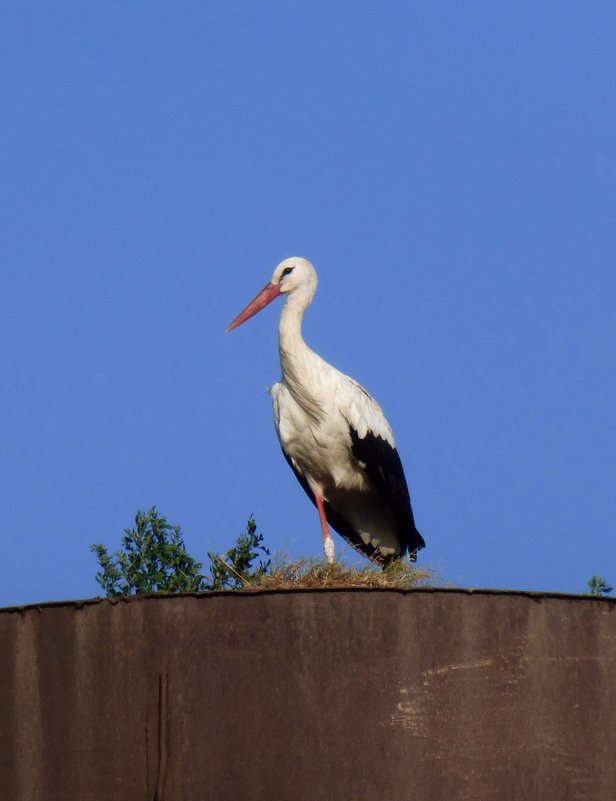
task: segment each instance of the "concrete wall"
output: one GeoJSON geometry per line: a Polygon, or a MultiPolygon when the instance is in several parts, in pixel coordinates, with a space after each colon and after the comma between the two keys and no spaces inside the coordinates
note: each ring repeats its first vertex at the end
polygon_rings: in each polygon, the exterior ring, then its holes
{"type": "Polygon", "coordinates": [[[0,610],[0,800],[5,801],[263,801],[391,801],[459,799],[566,800],[616,798],[616,605],[612,599],[447,590],[385,591],[336,591],[155,597],[114,601],[102,600],[0,610]]]}

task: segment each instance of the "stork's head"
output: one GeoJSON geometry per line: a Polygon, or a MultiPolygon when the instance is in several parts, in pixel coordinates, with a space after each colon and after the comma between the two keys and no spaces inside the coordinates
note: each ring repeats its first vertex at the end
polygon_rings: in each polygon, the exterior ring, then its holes
{"type": "Polygon", "coordinates": [[[226,330],[227,332],[237,327],[261,310],[276,298],[283,294],[301,295],[306,305],[311,301],[317,286],[317,277],[315,269],[309,261],[300,257],[291,257],[281,262],[274,271],[271,280],[264,288],[233,321],[226,330]]]}
{"type": "Polygon", "coordinates": [[[270,284],[279,287],[280,293],[288,293],[301,288],[307,290],[311,290],[312,295],[316,289],[317,281],[316,271],[310,262],[303,258],[299,257],[291,257],[281,262],[275,269],[271,279],[270,284]]]}

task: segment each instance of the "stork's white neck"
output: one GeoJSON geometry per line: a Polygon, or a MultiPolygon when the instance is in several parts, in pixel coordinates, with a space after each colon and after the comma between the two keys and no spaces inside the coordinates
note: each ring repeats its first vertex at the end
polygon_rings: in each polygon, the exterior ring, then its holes
{"type": "Polygon", "coordinates": [[[316,418],[320,416],[322,403],[318,386],[315,382],[315,365],[323,362],[306,344],[302,338],[301,326],[304,313],[314,294],[315,288],[299,289],[289,294],[285,302],[279,323],[279,353],[283,380],[300,406],[311,416],[316,418]]]}
{"type": "Polygon", "coordinates": [[[281,365],[284,375],[289,361],[301,358],[304,353],[310,350],[303,339],[301,329],[304,312],[312,300],[313,292],[309,292],[299,289],[290,293],[285,300],[279,323],[279,349],[281,365]]]}

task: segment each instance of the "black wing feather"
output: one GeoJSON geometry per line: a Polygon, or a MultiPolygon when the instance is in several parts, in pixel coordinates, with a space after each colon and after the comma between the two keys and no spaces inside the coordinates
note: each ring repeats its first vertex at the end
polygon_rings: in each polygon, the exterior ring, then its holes
{"type": "Polygon", "coordinates": [[[411,555],[426,545],[423,538],[416,528],[410,500],[409,492],[403,468],[397,450],[384,439],[369,432],[364,438],[360,438],[357,431],[350,427],[353,455],[363,464],[366,475],[375,488],[387,502],[398,524],[400,539],[403,546],[403,554],[408,550],[411,555]]]}

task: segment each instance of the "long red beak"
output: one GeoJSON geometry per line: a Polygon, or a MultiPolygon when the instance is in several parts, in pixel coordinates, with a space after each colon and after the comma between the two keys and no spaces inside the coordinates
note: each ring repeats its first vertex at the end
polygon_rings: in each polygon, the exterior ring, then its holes
{"type": "Polygon", "coordinates": [[[256,314],[271,302],[282,294],[279,285],[268,283],[259,293],[232,322],[226,329],[226,333],[237,327],[256,314]]]}

